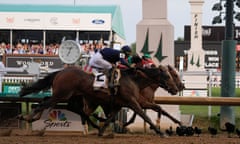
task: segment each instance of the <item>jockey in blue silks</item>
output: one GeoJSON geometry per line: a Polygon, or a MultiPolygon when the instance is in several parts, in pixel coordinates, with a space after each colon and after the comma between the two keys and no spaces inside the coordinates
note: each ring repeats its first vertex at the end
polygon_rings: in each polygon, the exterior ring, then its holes
{"type": "MultiPolygon", "coordinates": [[[[122,50],[118,50],[110,48],[105,48],[97,52],[91,57],[89,61],[89,65],[94,68],[106,70],[108,70],[107,76],[109,80],[109,85],[108,83],[109,88],[114,88],[112,87],[120,85],[118,83],[119,77],[115,79],[117,79],[117,83],[113,84],[112,80],[114,80],[114,78],[112,78],[112,74],[113,70],[115,71],[116,69],[113,69],[117,67],[112,68],[114,67],[112,66],[115,65],[119,62],[123,65],[124,65],[130,68],[130,66],[128,63],[127,59],[131,53],[132,52],[130,47],[128,46],[124,46],[120,49],[122,50]]],[[[120,74],[117,75],[120,76],[120,74]]],[[[97,77],[97,74],[96,75],[97,77]]]]}
{"type": "Polygon", "coordinates": [[[109,70],[111,69],[113,64],[116,65],[117,62],[119,62],[124,65],[128,67],[130,67],[130,65],[128,63],[127,58],[130,56],[131,52],[132,52],[130,47],[126,45],[121,48],[121,50],[118,50],[110,48],[105,48],[97,52],[93,55],[89,61],[89,65],[93,67],[101,69],[105,69],[109,70]]]}

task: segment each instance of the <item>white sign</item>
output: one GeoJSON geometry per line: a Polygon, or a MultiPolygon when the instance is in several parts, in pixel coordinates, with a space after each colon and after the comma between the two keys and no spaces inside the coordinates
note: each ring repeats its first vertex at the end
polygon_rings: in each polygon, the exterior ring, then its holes
{"type": "Polygon", "coordinates": [[[183,56],[180,57],[179,70],[183,71],[181,70],[183,70],[184,60],[183,56]]]}
{"type": "Polygon", "coordinates": [[[0,21],[1,29],[34,29],[43,30],[41,29],[48,30],[60,30],[58,29],[65,30],[111,30],[111,14],[88,13],[52,13],[36,12],[32,13],[28,12],[1,12],[0,15],[0,21]]]}
{"type": "Polygon", "coordinates": [[[194,96],[199,97],[207,97],[208,96],[207,91],[208,90],[202,90],[193,89],[189,90],[183,90],[183,96],[191,96],[196,97],[194,96]]]}
{"type": "Polygon", "coordinates": [[[44,110],[44,111],[40,119],[32,123],[32,130],[41,130],[45,128],[46,126],[46,131],[75,131],[84,132],[84,128],[82,124],[81,125],[81,120],[80,116],[75,113],[72,112],[64,109],[52,109],[49,113],[49,110],[44,110]]]}
{"type": "Polygon", "coordinates": [[[213,57],[208,57],[208,61],[219,61],[219,57],[217,57],[211,56],[213,57]]]}
{"type": "Polygon", "coordinates": [[[205,53],[205,55],[218,55],[218,51],[216,50],[206,50],[205,53]]]}

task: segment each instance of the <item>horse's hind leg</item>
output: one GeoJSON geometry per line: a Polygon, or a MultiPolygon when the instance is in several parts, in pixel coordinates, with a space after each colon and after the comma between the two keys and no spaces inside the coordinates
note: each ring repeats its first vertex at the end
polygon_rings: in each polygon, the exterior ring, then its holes
{"type": "Polygon", "coordinates": [[[57,100],[52,97],[46,97],[48,98],[44,98],[43,100],[35,110],[34,108],[34,111],[30,114],[22,116],[24,115],[21,115],[17,116],[18,119],[23,120],[30,122],[32,122],[40,119],[41,116],[45,108],[46,110],[47,108],[55,106],[56,102],[56,101],[57,100]]]}
{"type": "Polygon", "coordinates": [[[103,136],[103,134],[106,129],[113,120],[116,120],[114,119],[116,115],[119,111],[121,108],[117,108],[115,107],[111,112],[107,114],[107,118],[102,127],[100,128],[98,136],[103,136]]]}

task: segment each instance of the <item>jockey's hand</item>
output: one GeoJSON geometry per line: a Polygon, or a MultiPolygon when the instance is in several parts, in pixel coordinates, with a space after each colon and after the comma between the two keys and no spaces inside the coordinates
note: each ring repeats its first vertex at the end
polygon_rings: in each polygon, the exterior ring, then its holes
{"type": "Polygon", "coordinates": [[[112,67],[115,68],[116,66],[116,64],[112,64],[112,67]]]}
{"type": "Polygon", "coordinates": [[[136,64],[134,63],[129,66],[132,68],[136,67],[136,64]]]}

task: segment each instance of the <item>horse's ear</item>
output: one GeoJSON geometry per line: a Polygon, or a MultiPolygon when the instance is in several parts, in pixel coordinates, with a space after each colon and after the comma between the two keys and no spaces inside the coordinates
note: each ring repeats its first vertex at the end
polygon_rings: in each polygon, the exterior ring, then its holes
{"type": "Polygon", "coordinates": [[[142,76],[140,77],[148,78],[146,74],[140,70],[136,70],[136,74],[142,76]]]}
{"type": "Polygon", "coordinates": [[[164,70],[163,71],[164,67],[163,65],[159,65],[158,67],[161,72],[165,71],[164,70]]]}
{"type": "Polygon", "coordinates": [[[167,65],[168,69],[170,70],[174,70],[174,69],[171,65],[167,65]]]}

